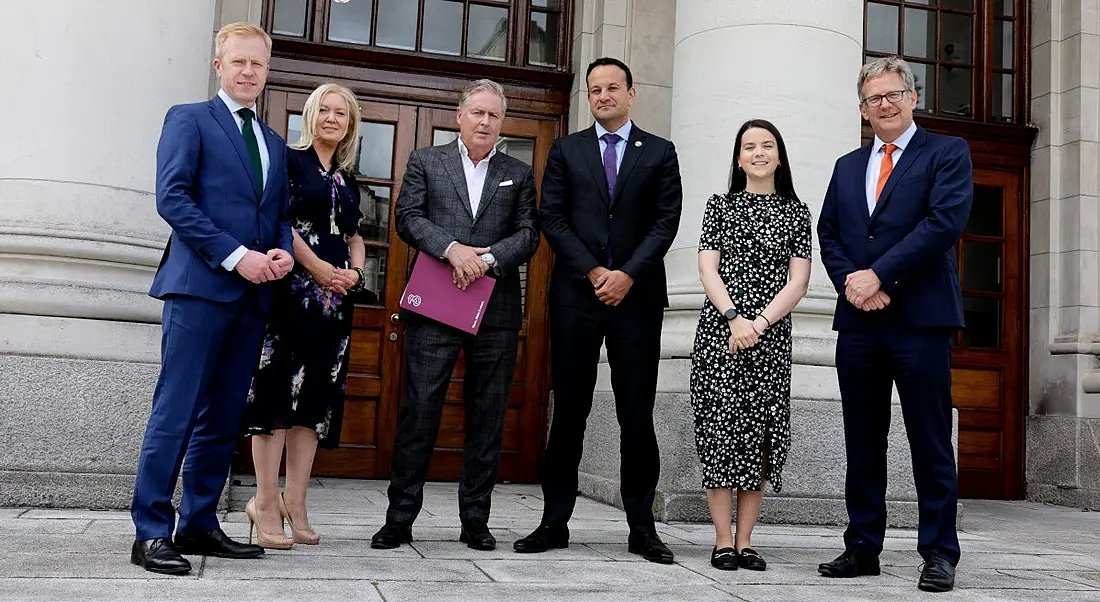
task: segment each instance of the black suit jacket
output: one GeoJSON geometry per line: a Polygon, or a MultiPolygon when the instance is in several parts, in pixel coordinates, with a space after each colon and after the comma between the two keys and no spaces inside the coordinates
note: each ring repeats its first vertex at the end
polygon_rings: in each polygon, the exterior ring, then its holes
{"type": "Polygon", "coordinates": [[[600,303],[586,275],[592,268],[606,264],[607,250],[611,251],[611,269],[624,271],[635,280],[622,305],[668,307],[667,284],[663,259],[676,236],[682,208],[682,190],[676,151],[672,142],[644,131],[634,123],[619,169],[614,194],[609,196],[595,126],[556,140],[552,146],[544,173],[540,211],[544,234],[556,256],[550,289],[550,302],[583,307],[600,303]]]}
{"type": "MultiPolygon", "coordinates": [[[[398,236],[412,247],[435,258],[441,258],[452,241],[475,247],[490,247],[498,265],[490,275],[498,278],[482,322],[482,327],[517,329],[522,327],[523,301],[519,268],[535,254],[540,243],[535,184],[531,167],[519,160],[498,151],[490,160],[477,215],[473,214],[457,141],[416,150],[410,156],[395,209],[395,225],[398,236]]],[[[409,321],[420,319],[419,315],[402,311],[402,319],[409,321]]]]}

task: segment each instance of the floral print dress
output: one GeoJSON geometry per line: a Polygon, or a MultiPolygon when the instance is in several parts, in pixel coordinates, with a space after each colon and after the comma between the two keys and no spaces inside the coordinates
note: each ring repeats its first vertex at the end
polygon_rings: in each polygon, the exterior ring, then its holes
{"type": "MultiPolygon", "coordinates": [[[[763,470],[776,493],[782,490],[782,472],[790,446],[791,320],[789,314],[766,329],[754,347],[731,354],[728,348],[731,334],[729,322],[707,298],[702,309],[693,348],[690,382],[691,400],[695,417],[696,447],[703,466],[703,487],[709,489],[723,488],[761,491],[763,470]]],[[[719,273],[738,312],[753,320],[788,282],[790,258],[811,258],[811,216],[806,204],[776,195],[760,195],[743,191],[727,195],[713,195],[707,203],[702,224],[699,250],[720,250],[719,273]]]]}
{"type": "MultiPolygon", "coordinates": [[[[292,271],[281,281],[267,325],[263,347],[249,394],[243,428],[246,434],[270,434],[273,430],[301,426],[317,431],[320,448],[337,448],[341,431],[352,322],[353,303],[341,294],[322,288],[298,261],[292,271]]],[[[313,149],[288,149],[288,172],[291,200],[289,212],[293,229],[319,258],[339,268],[349,267],[349,249],[346,238],[355,235],[361,215],[359,189],[353,177],[336,169],[325,170],[313,149]]]]}

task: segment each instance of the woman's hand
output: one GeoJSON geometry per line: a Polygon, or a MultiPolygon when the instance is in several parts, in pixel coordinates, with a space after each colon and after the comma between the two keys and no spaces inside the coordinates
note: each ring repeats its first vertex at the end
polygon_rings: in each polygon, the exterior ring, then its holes
{"type": "Polygon", "coordinates": [[[327,262],[319,260],[308,268],[308,269],[316,282],[323,288],[342,294],[346,294],[347,288],[351,286],[356,279],[355,277],[349,278],[340,273],[344,270],[339,270],[327,262]]]}
{"type": "Polygon", "coordinates": [[[760,335],[754,327],[753,324],[742,316],[739,316],[733,320],[729,321],[731,333],[730,342],[730,352],[735,353],[740,350],[750,348],[756,345],[760,335]]]}

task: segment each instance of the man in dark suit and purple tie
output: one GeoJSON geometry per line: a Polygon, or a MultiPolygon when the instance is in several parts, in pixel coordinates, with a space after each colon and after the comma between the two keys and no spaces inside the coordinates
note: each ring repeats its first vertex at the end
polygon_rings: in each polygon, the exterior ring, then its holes
{"type": "Polygon", "coordinates": [[[664,309],[668,304],[664,257],[675,238],[681,214],[682,194],[677,155],[672,142],[642,130],[630,120],[629,111],[635,97],[631,72],[625,64],[613,58],[599,58],[588,66],[586,77],[588,98],[595,126],[554,141],[545,170],[540,209],[545,237],[556,255],[549,294],[554,408],[543,473],[544,515],[537,530],[514,543],[516,552],[535,553],[568,546],[568,523],[575,505],[584,432],[593,401],[601,345],[606,344],[621,436],[621,493],[630,529],[627,549],[653,562],[672,563],[673,555],[656,533],[652,507],[661,464],[653,420],[664,309]]]}
{"type": "Polygon", "coordinates": [[[260,27],[247,23],[233,23],[218,31],[213,64],[221,81],[218,95],[207,102],[174,106],[167,112],[157,152],[156,199],[157,210],[173,231],[149,293],[163,302],[161,369],[139,461],[131,511],[137,534],[130,560],[151,572],[186,575],[192,566],[181,554],[250,558],[263,555],[262,547],[234,542],[218,527],[217,504],[227,479],[251,380],[262,345],[264,318],[271,305],[274,281],[286,275],[293,265],[285,143],[273,130],[258,121],[255,104],[266,82],[272,41],[260,27]],[[172,497],[182,467],[182,490],[177,526],[172,497]]]}
{"type": "Polygon", "coordinates": [[[960,138],[932,134],[916,126],[912,117],[918,98],[911,68],[897,56],[874,60],[863,67],[858,78],[859,110],[875,131],[874,143],[838,159],[824,201],[818,227],[822,260],[839,296],[833,326],[837,330],[836,365],[842,400],[847,458],[846,496],[849,524],[844,536],[846,552],[818,568],[825,577],[877,576],[886,527],[887,446],[892,388],[897,387],[911,452],[919,509],[918,551],[925,560],[918,585],[924,591],[952,590],[960,551],[956,528],[957,474],[952,445],[951,342],[956,330],[965,327],[955,245],[969,217],[974,192],[969,146],[960,138]]]}

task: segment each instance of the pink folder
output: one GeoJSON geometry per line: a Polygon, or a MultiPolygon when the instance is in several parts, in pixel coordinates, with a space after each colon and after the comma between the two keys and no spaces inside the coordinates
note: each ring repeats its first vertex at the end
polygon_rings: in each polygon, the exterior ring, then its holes
{"type": "Polygon", "coordinates": [[[400,302],[400,307],[472,334],[477,333],[495,284],[495,279],[487,276],[478,279],[465,290],[461,290],[452,282],[453,268],[449,265],[421,253],[417,258],[400,302]]]}

